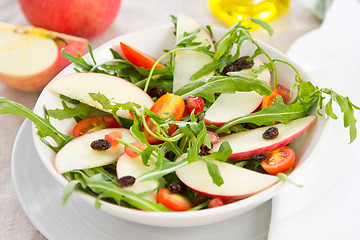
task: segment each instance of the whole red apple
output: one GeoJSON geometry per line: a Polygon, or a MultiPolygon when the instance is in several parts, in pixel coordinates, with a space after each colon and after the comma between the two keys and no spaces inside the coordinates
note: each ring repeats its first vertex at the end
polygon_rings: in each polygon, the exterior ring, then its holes
{"type": "Polygon", "coordinates": [[[54,31],[76,36],[87,38],[91,38],[99,35],[109,28],[117,14],[120,6],[121,0],[18,0],[19,3],[27,19],[32,25],[54,31]]]}

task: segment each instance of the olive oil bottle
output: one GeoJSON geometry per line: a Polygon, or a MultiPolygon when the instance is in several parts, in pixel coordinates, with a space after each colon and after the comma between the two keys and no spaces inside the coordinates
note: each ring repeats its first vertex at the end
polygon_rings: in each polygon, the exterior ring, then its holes
{"type": "MultiPolygon", "coordinates": [[[[269,22],[278,18],[282,15],[288,11],[289,5],[289,0],[209,0],[209,6],[214,15],[225,23],[230,26],[241,20],[252,17],[258,18],[264,21],[269,22]]],[[[252,25],[250,21],[246,21],[244,25],[252,28],[256,28],[256,25],[252,25]]]]}

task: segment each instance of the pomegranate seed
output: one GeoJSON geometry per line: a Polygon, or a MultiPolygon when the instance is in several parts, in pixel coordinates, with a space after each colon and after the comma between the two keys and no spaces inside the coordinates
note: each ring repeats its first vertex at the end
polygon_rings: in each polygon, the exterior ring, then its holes
{"type": "Polygon", "coordinates": [[[203,99],[201,97],[193,96],[188,96],[186,100],[187,107],[191,113],[194,109],[194,113],[198,113],[203,111],[204,109],[205,104],[203,99]]]}
{"type": "Polygon", "coordinates": [[[224,201],[220,198],[218,197],[214,197],[216,198],[211,199],[208,205],[209,208],[213,208],[218,207],[225,205],[224,201]]]}
{"type": "Polygon", "coordinates": [[[105,135],[104,139],[108,141],[111,145],[111,147],[115,147],[120,143],[115,139],[120,138],[121,140],[122,136],[121,132],[117,132],[116,131],[109,133],[105,135]]]}
{"type": "Polygon", "coordinates": [[[207,133],[210,138],[211,143],[213,144],[217,144],[219,141],[219,137],[216,133],[211,131],[207,131],[207,133]]]}
{"type": "MultiPolygon", "coordinates": [[[[129,157],[134,158],[138,157],[141,154],[139,154],[128,147],[126,146],[125,145],[124,150],[125,152],[129,157]]],[[[135,142],[130,144],[136,147],[141,150],[144,150],[146,148],[146,144],[145,144],[141,142],[135,142]]]]}

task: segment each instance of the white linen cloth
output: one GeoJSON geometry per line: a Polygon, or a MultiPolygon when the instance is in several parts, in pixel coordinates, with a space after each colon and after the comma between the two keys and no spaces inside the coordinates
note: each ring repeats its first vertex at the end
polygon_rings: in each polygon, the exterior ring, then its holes
{"type": "MultiPolygon", "coordinates": [[[[304,186],[300,188],[288,184],[278,195],[273,198],[272,203],[273,207],[269,235],[269,240],[281,240],[285,239],[300,240],[324,239],[329,240],[342,239],[351,240],[360,239],[360,157],[359,153],[360,143],[360,132],[357,139],[349,145],[349,130],[343,128],[342,115],[339,109],[335,109],[339,119],[335,121],[330,119],[325,131],[323,139],[311,163],[307,167],[294,181],[304,186]]],[[[323,87],[332,88],[343,96],[349,96],[355,105],[360,106],[360,79],[358,73],[360,65],[360,2],[356,0],[335,0],[329,10],[321,27],[299,38],[288,51],[288,55],[302,66],[314,80],[314,84],[323,87]]],[[[356,115],[358,120],[360,115],[357,110],[356,115]]],[[[360,124],[356,123],[359,131],[360,131],[360,124]]]]}

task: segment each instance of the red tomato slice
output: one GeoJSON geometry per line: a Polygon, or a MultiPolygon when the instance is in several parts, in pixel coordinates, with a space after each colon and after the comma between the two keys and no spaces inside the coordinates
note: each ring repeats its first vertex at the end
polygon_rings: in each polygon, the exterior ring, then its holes
{"type": "Polygon", "coordinates": [[[87,133],[102,129],[109,128],[121,127],[120,125],[112,115],[93,115],[95,116],[90,116],[83,119],[79,122],[77,123],[73,129],[73,136],[78,137],[86,133],[87,133]],[[114,123],[116,122],[117,124],[114,123]]]}
{"type": "MultiPolygon", "coordinates": [[[[140,67],[145,67],[143,68],[148,69],[152,68],[156,61],[155,59],[140,51],[125,44],[121,42],[120,41],[120,45],[123,53],[127,60],[134,64],[135,66],[140,67]]],[[[164,68],[166,66],[162,65],[164,64],[158,63],[155,68],[156,69],[164,68]]]]}
{"type": "Polygon", "coordinates": [[[157,195],[157,202],[162,204],[168,208],[175,211],[186,211],[192,208],[192,204],[188,198],[180,194],[174,193],[173,193],[167,188],[160,188],[157,195]]]}
{"type": "Polygon", "coordinates": [[[120,128],[121,126],[114,117],[113,115],[102,115],[102,117],[103,121],[106,126],[106,128],[120,128]]]}
{"type": "MultiPolygon", "coordinates": [[[[171,93],[169,93],[160,97],[154,104],[151,108],[150,110],[155,113],[156,113],[165,118],[166,118],[170,117],[170,115],[164,113],[169,113],[173,115],[176,121],[180,121],[182,117],[185,109],[185,103],[183,99],[181,97],[171,93]]],[[[150,144],[157,144],[162,142],[162,141],[154,137],[143,127],[142,131],[144,132],[146,138],[150,144]]],[[[154,132],[156,131],[156,127],[153,123],[149,117],[146,117],[146,122],[150,130],[154,132]]],[[[167,134],[170,135],[177,129],[177,125],[170,125],[167,134]]]]}
{"type": "Polygon", "coordinates": [[[286,146],[281,146],[283,147],[278,148],[267,154],[267,158],[266,159],[261,161],[261,165],[267,173],[274,175],[278,173],[284,173],[291,168],[293,168],[295,164],[295,154],[294,150],[290,147],[286,146]]]}

